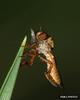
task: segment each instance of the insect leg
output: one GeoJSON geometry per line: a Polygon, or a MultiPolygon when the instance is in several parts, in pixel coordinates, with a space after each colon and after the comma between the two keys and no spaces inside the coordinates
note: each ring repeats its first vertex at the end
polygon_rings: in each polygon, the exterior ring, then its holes
{"type": "Polygon", "coordinates": [[[48,73],[50,73],[53,66],[53,63],[49,60],[46,59],[40,55],[39,54],[40,59],[44,62],[48,64],[50,64],[50,66],[47,72],[48,73]]]}
{"type": "Polygon", "coordinates": [[[31,65],[32,65],[35,59],[38,54],[36,50],[34,49],[33,48],[30,52],[31,59],[29,63],[31,65]]]}
{"type": "Polygon", "coordinates": [[[39,54],[39,57],[43,62],[47,63],[52,64],[51,61],[46,59],[40,55],[39,54]]]}
{"type": "Polygon", "coordinates": [[[34,56],[29,52],[28,52],[25,50],[24,49],[23,56],[20,57],[22,58],[20,66],[28,64],[28,65],[32,65],[30,63],[26,61],[26,57],[28,56],[32,56],[30,57],[34,56]]]}

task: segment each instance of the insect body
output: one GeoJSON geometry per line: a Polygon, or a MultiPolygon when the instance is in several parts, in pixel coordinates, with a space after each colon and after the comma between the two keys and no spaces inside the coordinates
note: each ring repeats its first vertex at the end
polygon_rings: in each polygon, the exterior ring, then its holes
{"type": "MultiPolygon", "coordinates": [[[[59,86],[62,87],[61,85],[63,84],[61,83],[61,77],[60,77],[59,71],[58,71],[58,68],[57,68],[56,62],[55,62],[55,56],[52,54],[52,51],[51,51],[51,46],[49,45],[49,42],[48,39],[46,40],[41,41],[41,43],[39,44],[38,50],[40,55],[42,53],[43,55],[45,55],[46,59],[43,58],[43,57],[39,56],[41,60],[47,63],[47,72],[45,72],[45,75],[47,79],[51,82],[51,84],[53,84],[54,86],[59,86]]],[[[52,40],[50,39],[50,44],[52,40]]],[[[52,44],[54,44],[53,42],[52,44]]],[[[52,46],[53,47],[53,45],[52,46]]],[[[50,37],[51,38],[51,37],[50,37]]]]}
{"type": "MultiPolygon", "coordinates": [[[[35,57],[37,57],[38,56],[41,60],[47,64],[47,72],[45,72],[45,75],[46,77],[50,82],[52,84],[55,86],[59,86],[62,87],[62,84],[60,83],[62,83],[60,74],[58,70],[57,65],[56,63],[54,54],[52,52],[52,48],[54,48],[54,43],[52,39],[52,37],[48,36],[48,34],[44,32],[39,32],[35,35],[37,36],[35,36],[33,30],[31,34],[35,37],[33,37],[32,37],[34,41],[34,42],[31,46],[30,44],[31,51],[27,54],[26,52],[26,56],[27,55],[31,56],[31,59],[29,63],[31,66],[33,64],[35,57]],[[42,56],[41,55],[42,53],[45,57],[45,58],[42,56]]],[[[27,61],[23,60],[25,63],[23,64],[27,63],[25,62],[27,61]]]]}

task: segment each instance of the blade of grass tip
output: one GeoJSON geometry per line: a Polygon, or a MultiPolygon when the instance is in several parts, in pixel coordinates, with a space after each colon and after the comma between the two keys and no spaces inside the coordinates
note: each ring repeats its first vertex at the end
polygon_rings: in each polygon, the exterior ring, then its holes
{"type": "Polygon", "coordinates": [[[13,90],[16,80],[19,69],[20,64],[21,60],[21,56],[23,55],[24,47],[26,43],[27,39],[27,37],[26,35],[20,47],[18,52],[12,65],[6,77],[0,90],[0,100],[10,100],[12,95],[13,90]]]}

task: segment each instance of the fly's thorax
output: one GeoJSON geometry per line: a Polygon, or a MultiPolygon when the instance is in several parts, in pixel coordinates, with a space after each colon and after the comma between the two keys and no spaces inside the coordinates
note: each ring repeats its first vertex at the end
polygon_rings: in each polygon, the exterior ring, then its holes
{"type": "Polygon", "coordinates": [[[46,55],[49,50],[50,52],[50,49],[47,42],[45,41],[47,40],[42,40],[44,41],[39,41],[39,43],[37,49],[39,53],[39,54],[43,54],[46,55]]]}

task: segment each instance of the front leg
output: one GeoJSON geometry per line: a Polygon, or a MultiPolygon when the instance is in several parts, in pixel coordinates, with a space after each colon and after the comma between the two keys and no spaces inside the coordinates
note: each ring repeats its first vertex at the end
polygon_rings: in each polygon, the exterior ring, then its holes
{"type": "Polygon", "coordinates": [[[21,64],[23,65],[28,64],[28,65],[32,65],[35,59],[38,54],[36,50],[35,49],[31,49],[29,52],[25,51],[24,52],[22,58],[21,64]],[[32,57],[31,58],[29,62],[26,61],[26,57],[28,56],[32,57]]]}
{"type": "Polygon", "coordinates": [[[38,57],[44,62],[50,64],[52,64],[51,61],[46,59],[40,55],[38,57]]]}
{"type": "Polygon", "coordinates": [[[49,60],[46,59],[40,55],[39,54],[39,58],[44,62],[48,64],[50,64],[49,69],[48,68],[47,73],[50,73],[52,69],[53,65],[53,63],[49,60]]]}

